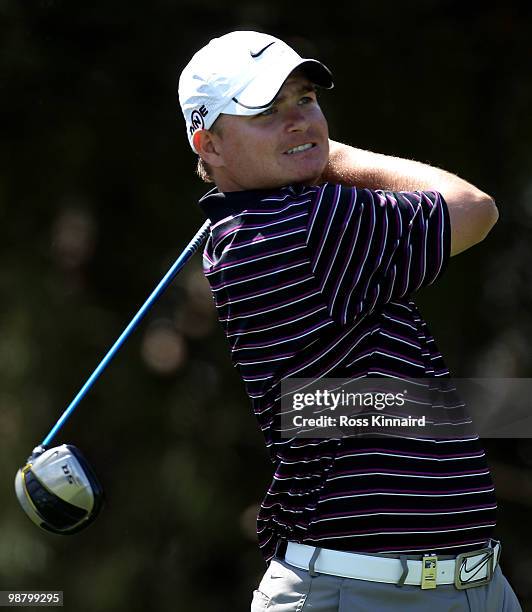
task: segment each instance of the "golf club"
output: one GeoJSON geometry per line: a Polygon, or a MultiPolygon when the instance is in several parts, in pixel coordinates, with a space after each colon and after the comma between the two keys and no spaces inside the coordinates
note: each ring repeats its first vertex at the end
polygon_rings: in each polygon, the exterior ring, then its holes
{"type": "Polygon", "coordinates": [[[24,467],[20,468],[15,477],[15,491],[20,504],[30,519],[44,530],[60,534],[71,534],[79,531],[91,523],[99,513],[103,502],[103,490],[91,466],[76,447],[64,444],[53,448],[48,448],[51,442],[127,339],[136,328],[151,307],[169,285],[188,260],[202,244],[210,229],[210,222],[208,219],[198,231],[93,372],[40,445],[34,448],[24,467]]]}

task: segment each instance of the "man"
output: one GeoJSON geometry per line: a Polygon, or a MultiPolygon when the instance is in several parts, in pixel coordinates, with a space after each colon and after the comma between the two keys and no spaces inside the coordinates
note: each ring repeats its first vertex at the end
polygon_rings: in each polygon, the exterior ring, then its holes
{"type": "Polygon", "coordinates": [[[449,258],[483,240],[499,216],[492,198],[455,175],[418,163],[358,150],[329,140],[327,122],[317,101],[316,89],[333,87],[331,72],[317,60],[304,60],[280,39],[254,32],[234,32],[213,40],[195,55],[180,75],[179,96],[191,147],[199,156],[199,174],[217,185],[199,203],[213,225],[204,253],[204,267],[231,350],[232,361],[241,375],[270,452],[276,473],[259,511],[257,532],[268,569],[253,597],[252,610],[293,611],[398,610],[520,610],[519,603],[499,567],[500,544],[492,539],[496,505],[490,474],[477,436],[453,439],[415,439],[407,437],[282,438],[278,426],[282,380],[289,378],[347,378],[376,377],[440,379],[449,375],[428,328],[412,300],[412,293],[439,278],[449,258]]]}

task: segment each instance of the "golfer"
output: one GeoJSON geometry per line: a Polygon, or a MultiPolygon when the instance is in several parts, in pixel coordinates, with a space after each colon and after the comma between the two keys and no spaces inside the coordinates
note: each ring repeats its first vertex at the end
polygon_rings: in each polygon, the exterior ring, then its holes
{"type": "MultiPolygon", "coordinates": [[[[327,123],[318,101],[317,90],[333,88],[332,73],[320,62],[303,58],[281,40],[264,33],[237,31],[213,40],[194,55],[179,77],[179,97],[190,145],[198,157],[198,174],[216,185],[199,203],[212,225],[202,260],[235,367],[241,375],[272,460],[274,475],[257,517],[258,541],[268,567],[252,599],[251,610],[337,612],[361,610],[422,612],[465,611],[486,612],[522,610],[500,567],[501,543],[493,539],[497,504],[485,454],[476,435],[446,439],[419,439],[406,436],[358,436],[315,439],[281,436],[278,430],[282,379],[379,377],[442,380],[450,375],[428,326],[412,298],[416,291],[441,277],[449,258],[481,242],[499,218],[493,198],[453,174],[424,164],[363,151],[330,140],[327,123]]],[[[363,121],[356,113],[356,97],[381,95],[359,85],[343,106],[344,121],[363,121]]]]}

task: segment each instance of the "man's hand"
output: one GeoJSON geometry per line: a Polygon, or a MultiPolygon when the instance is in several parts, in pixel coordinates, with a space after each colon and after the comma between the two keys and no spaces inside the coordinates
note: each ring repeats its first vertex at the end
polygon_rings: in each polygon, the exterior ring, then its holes
{"type": "Polygon", "coordinates": [[[321,178],[321,182],[328,182],[363,188],[396,191],[438,191],[444,198],[448,207],[451,223],[451,257],[482,241],[487,235],[498,219],[498,211],[494,201],[491,197],[463,179],[446,171],[418,162],[357,149],[334,141],[330,141],[330,152],[328,164],[321,178]]]}

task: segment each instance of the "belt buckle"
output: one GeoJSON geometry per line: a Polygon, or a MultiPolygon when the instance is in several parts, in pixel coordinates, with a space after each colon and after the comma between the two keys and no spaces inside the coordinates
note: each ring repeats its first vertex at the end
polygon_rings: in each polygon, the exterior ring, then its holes
{"type": "Polygon", "coordinates": [[[492,579],[494,571],[494,548],[487,548],[459,554],[456,558],[455,563],[455,575],[454,586],[459,590],[463,590],[488,584],[492,579]],[[468,558],[484,554],[484,558],[479,561],[471,568],[466,567],[468,558]],[[487,576],[476,580],[472,580],[475,575],[479,573],[487,563],[487,576]],[[462,578],[462,571],[463,567],[470,576],[467,580],[462,578]]]}

